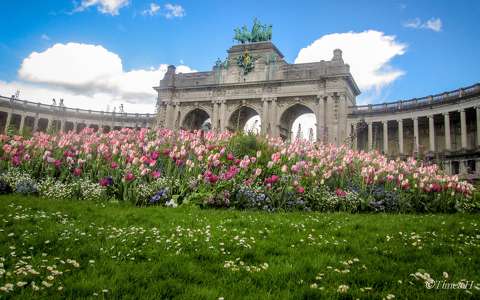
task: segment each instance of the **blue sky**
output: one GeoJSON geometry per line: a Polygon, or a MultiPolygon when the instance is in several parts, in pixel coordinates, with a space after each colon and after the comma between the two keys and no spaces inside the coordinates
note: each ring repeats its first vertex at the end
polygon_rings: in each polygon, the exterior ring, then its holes
{"type": "Polygon", "coordinates": [[[100,0],[54,1],[17,1],[0,1],[0,95],[12,95],[12,90],[21,89],[21,98],[32,98],[36,101],[49,102],[50,94],[57,97],[64,95],[68,106],[103,108],[125,102],[132,112],[153,107],[154,96],[149,100],[150,87],[158,82],[167,64],[184,65],[185,70],[210,70],[217,57],[225,58],[227,49],[233,44],[233,29],[244,24],[250,25],[254,17],[258,17],[262,22],[273,25],[273,41],[282,52],[288,62],[300,61],[299,52],[316,41],[321,40],[302,61],[315,60],[326,55],[322,48],[334,47],[338,39],[351,46],[348,53],[354,62],[345,59],[348,55],[344,49],[344,59],[354,67],[369,63],[382,63],[379,72],[387,74],[383,80],[369,84],[368,74],[363,79],[363,94],[358,100],[373,103],[423,96],[473,84],[480,81],[480,23],[480,1],[243,1],[172,1],[100,0]],[[69,66],[64,54],[70,51],[73,56],[66,55],[72,60],[86,51],[99,59],[100,63],[90,66],[89,74],[82,74],[82,59],[78,65],[69,66]],[[380,39],[383,49],[358,56],[356,42],[365,37],[360,43],[372,43],[368,38],[380,39]],[[92,70],[111,58],[113,63],[101,67],[114,70],[92,70]],[[98,71],[105,83],[98,84],[93,81],[98,71]],[[126,82],[143,86],[131,86],[126,90],[121,86],[126,82]],[[387,53],[383,62],[374,60],[383,53],[387,53]],[[378,35],[355,35],[370,31],[378,35]],[[55,45],[65,45],[53,51],[55,45]],[[335,35],[350,32],[354,35],[335,35]],[[136,94],[142,99],[135,102],[136,94]],[[37,51],[41,56],[31,55],[37,51]],[[98,56],[95,51],[103,50],[98,56]],[[77,76],[86,79],[78,81],[77,76]],[[52,73],[48,74],[51,65],[52,73]]]}

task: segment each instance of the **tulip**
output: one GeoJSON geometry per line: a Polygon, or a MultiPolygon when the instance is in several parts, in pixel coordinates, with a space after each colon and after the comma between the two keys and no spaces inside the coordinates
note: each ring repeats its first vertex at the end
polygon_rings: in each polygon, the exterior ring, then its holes
{"type": "Polygon", "coordinates": [[[125,181],[129,182],[134,180],[135,179],[135,175],[131,172],[128,172],[124,177],[125,181]]]}
{"type": "Polygon", "coordinates": [[[82,173],[82,169],[78,168],[75,168],[73,171],[74,176],[78,176],[77,177],[81,176],[82,173]]]}

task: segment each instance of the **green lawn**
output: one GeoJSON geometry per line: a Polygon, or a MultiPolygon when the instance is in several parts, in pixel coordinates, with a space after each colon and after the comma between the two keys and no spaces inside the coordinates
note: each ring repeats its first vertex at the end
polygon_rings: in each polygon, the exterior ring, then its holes
{"type": "Polygon", "coordinates": [[[8,290],[13,283],[13,291],[0,291],[0,299],[11,297],[22,299],[41,298],[50,299],[57,298],[208,299],[287,299],[352,298],[389,299],[394,295],[396,299],[447,299],[480,297],[480,228],[478,215],[421,215],[294,213],[268,213],[219,210],[202,210],[194,208],[137,208],[121,204],[46,200],[13,196],[1,196],[0,201],[0,263],[0,287],[8,290]],[[475,281],[471,289],[427,289],[425,284],[426,272],[437,282],[457,283],[461,280],[475,281]],[[344,294],[339,291],[341,285],[346,285],[344,294]]]}

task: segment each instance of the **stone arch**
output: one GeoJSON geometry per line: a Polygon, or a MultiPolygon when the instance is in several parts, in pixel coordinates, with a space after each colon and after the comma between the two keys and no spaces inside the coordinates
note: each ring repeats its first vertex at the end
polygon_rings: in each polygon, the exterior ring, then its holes
{"type": "MultiPolygon", "coordinates": [[[[251,105],[240,105],[235,107],[232,111],[227,119],[227,129],[231,131],[246,130],[245,126],[249,120],[255,117],[260,115],[255,107],[251,105]]],[[[259,123],[261,120],[259,117],[259,123]]],[[[260,126],[260,123],[257,125],[260,126]]]]}
{"type": "Polygon", "coordinates": [[[205,109],[198,107],[196,107],[187,112],[183,117],[183,118],[181,122],[181,128],[188,130],[195,130],[202,129],[206,128],[211,129],[211,119],[209,113],[205,109]]]}
{"type": "MultiPolygon", "coordinates": [[[[280,136],[284,139],[292,139],[292,130],[297,130],[297,128],[292,128],[296,120],[305,115],[310,114],[310,119],[314,122],[311,124],[312,132],[314,139],[316,135],[316,117],[314,112],[314,108],[307,104],[302,102],[298,102],[286,107],[279,115],[278,123],[280,127],[280,136]]],[[[305,132],[304,128],[302,128],[302,132],[304,133],[304,137],[308,139],[310,132],[305,132]]]]}

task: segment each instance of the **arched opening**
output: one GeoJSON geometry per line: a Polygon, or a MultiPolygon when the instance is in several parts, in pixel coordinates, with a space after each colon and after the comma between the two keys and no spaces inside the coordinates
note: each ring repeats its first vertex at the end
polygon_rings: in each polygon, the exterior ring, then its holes
{"type": "Polygon", "coordinates": [[[77,133],[80,133],[83,129],[87,127],[88,126],[84,123],[78,123],[77,126],[77,133]]]}
{"type": "Polygon", "coordinates": [[[317,140],[316,133],[316,118],[314,112],[308,107],[302,104],[295,104],[284,111],[280,119],[280,136],[284,139],[292,140],[297,138],[309,140],[313,142],[317,140]]]}
{"type": "Polygon", "coordinates": [[[230,116],[228,124],[227,129],[231,131],[242,131],[256,134],[260,133],[261,124],[261,120],[259,115],[257,111],[251,107],[245,106],[241,106],[234,111],[230,116]]]}
{"type": "Polygon", "coordinates": [[[102,128],[102,132],[105,133],[107,133],[111,131],[111,130],[110,126],[106,125],[105,124],[102,128]]]}
{"type": "Polygon", "coordinates": [[[75,130],[74,129],[74,123],[72,122],[66,121],[65,124],[65,130],[63,131],[68,132],[75,130]]]}
{"type": "Polygon", "coordinates": [[[38,131],[45,132],[47,131],[48,127],[48,123],[49,123],[48,119],[43,118],[39,118],[38,123],[38,131]]]}
{"type": "Polygon", "coordinates": [[[99,128],[99,126],[95,124],[91,124],[89,127],[93,129],[94,132],[97,132],[99,128]]]}
{"type": "Polygon", "coordinates": [[[182,123],[182,129],[191,130],[197,130],[201,129],[205,131],[209,131],[211,128],[211,120],[207,112],[201,109],[197,108],[186,114],[182,123]]]}

